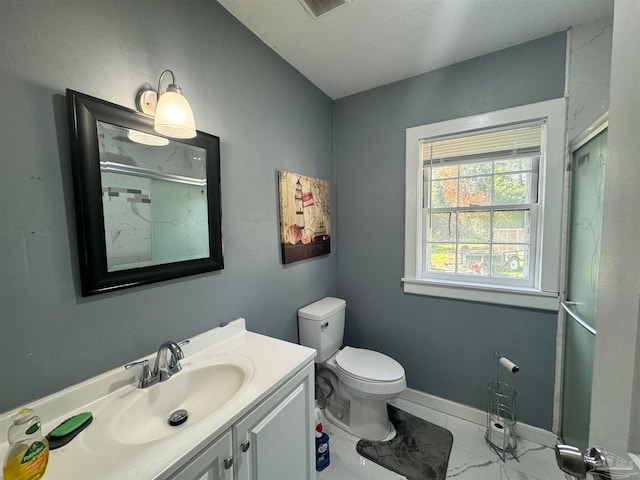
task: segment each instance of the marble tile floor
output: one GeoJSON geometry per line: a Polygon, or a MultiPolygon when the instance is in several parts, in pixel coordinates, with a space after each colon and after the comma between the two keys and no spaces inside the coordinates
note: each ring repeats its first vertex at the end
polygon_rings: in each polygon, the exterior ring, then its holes
{"type": "MultiPolygon", "coordinates": [[[[518,449],[519,462],[509,456],[504,463],[487,444],[484,438],[485,427],[400,399],[395,399],[392,403],[397,407],[451,431],[455,435],[447,472],[447,479],[464,480],[565,480],[565,475],[557,468],[554,450],[519,438],[518,449]]],[[[330,466],[317,474],[317,480],[396,480],[405,478],[362,457],[356,452],[357,438],[335,427],[325,419],[323,423],[330,438],[330,466]]]]}

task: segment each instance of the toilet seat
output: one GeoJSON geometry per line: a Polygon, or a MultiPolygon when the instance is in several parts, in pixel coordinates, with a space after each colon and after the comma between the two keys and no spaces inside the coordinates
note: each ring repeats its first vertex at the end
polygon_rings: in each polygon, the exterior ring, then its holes
{"type": "Polygon", "coordinates": [[[405,373],[403,367],[395,360],[381,353],[375,351],[350,347],[346,346],[335,357],[336,363],[341,370],[348,374],[364,381],[381,382],[391,382],[396,381],[404,377],[405,373]]]}
{"type": "Polygon", "coordinates": [[[363,393],[374,394],[397,394],[406,388],[405,372],[402,366],[393,359],[381,353],[370,350],[354,348],[346,346],[334,356],[334,363],[337,368],[338,373],[344,383],[363,393]]]}
{"type": "Polygon", "coordinates": [[[343,384],[351,388],[354,395],[363,396],[367,398],[392,398],[396,396],[406,388],[406,380],[403,367],[390,357],[377,352],[349,347],[345,347],[335,354],[323,364],[332,370],[343,384]],[[384,377],[388,380],[375,380],[362,375],[369,375],[369,377],[384,377]],[[381,368],[368,369],[373,365],[377,365],[381,368]],[[366,364],[372,358],[371,366],[366,364]]]}

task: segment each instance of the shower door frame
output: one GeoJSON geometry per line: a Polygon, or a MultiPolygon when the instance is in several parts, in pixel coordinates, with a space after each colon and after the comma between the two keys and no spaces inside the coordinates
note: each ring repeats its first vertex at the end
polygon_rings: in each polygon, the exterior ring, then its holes
{"type": "MultiPolygon", "coordinates": [[[[592,124],[576,136],[569,142],[565,162],[565,175],[564,182],[565,186],[562,234],[561,268],[560,279],[561,283],[560,302],[561,306],[567,302],[568,272],[569,255],[568,255],[570,223],[572,186],[572,172],[570,167],[573,160],[573,156],[576,151],[608,128],[609,112],[607,111],[592,124]]],[[[558,309],[556,344],[556,361],[554,389],[552,432],[561,439],[562,415],[562,393],[564,384],[565,348],[565,325],[569,315],[562,307],[558,309]]]]}

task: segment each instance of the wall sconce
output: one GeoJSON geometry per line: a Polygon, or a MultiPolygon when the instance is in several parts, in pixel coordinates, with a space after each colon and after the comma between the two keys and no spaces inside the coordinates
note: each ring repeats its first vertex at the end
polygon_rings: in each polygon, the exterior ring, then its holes
{"type": "Polygon", "coordinates": [[[144,90],[140,91],[136,99],[137,108],[144,113],[155,117],[154,130],[160,134],[168,137],[185,139],[196,137],[196,132],[194,118],[190,105],[183,95],[179,86],[175,84],[175,74],[170,70],[164,70],[159,79],[157,92],[152,90],[144,90]],[[168,85],[166,91],[162,94],[161,87],[161,83],[163,78],[166,74],[170,74],[172,78],[172,83],[168,85]]]}

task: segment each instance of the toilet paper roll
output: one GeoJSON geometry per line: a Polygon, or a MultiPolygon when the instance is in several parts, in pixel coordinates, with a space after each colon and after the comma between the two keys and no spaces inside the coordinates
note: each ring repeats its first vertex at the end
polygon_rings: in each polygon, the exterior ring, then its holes
{"type": "Polygon", "coordinates": [[[517,373],[519,371],[519,367],[515,364],[505,357],[501,357],[499,360],[500,365],[502,366],[513,373],[517,373]]]}
{"type": "Polygon", "coordinates": [[[494,422],[491,424],[490,437],[490,442],[497,447],[503,450],[510,446],[510,433],[509,428],[500,422],[494,422]]]}

